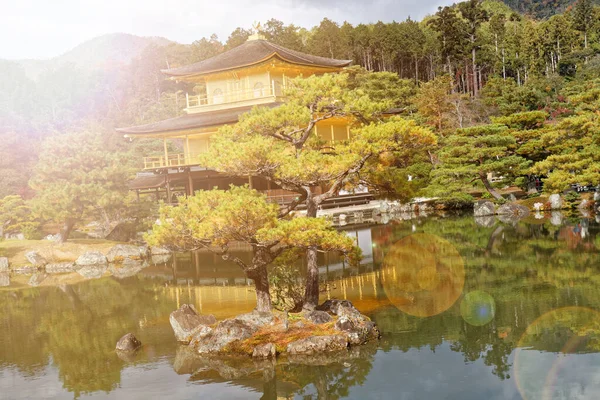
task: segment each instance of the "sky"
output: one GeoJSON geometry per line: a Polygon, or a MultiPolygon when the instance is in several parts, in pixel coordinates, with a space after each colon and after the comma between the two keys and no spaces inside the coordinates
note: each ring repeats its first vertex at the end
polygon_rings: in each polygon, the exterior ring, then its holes
{"type": "Polygon", "coordinates": [[[452,4],[450,0],[252,0],[245,0],[0,0],[1,9],[0,20],[0,59],[45,59],[60,55],[87,40],[109,33],[121,32],[144,36],[160,36],[182,43],[189,43],[215,33],[224,41],[236,27],[250,28],[254,22],[264,22],[271,18],[308,28],[318,24],[324,16],[338,22],[348,21],[353,24],[375,22],[379,20],[386,22],[404,20],[408,17],[418,20],[436,11],[438,6],[452,4]]]}

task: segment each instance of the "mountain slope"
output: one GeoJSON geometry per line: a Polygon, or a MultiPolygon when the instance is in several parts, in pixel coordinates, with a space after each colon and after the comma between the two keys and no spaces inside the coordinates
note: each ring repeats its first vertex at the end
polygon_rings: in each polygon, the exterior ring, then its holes
{"type": "Polygon", "coordinates": [[[59,56],[45,60],[17,60],[11,62],[19,65],[24,69],[26,76],[30,79],[35,80],[43,71],[55,69],[65,64],[71,64],[78,68],[85,70],[93,70],[110,66],[127,64],[134,58],[150,45],[164,46],[173,43],[167,39],[160,37],[142,37],[134,35],[122,33],[114,33],[97,37],[82,43],[71,50],[59,56]]]}

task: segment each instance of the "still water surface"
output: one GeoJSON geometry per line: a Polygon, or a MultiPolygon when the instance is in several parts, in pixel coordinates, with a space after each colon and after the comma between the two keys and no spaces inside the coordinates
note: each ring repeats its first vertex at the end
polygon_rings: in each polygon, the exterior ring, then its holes
{"type": "Polygon", "coordinates": [[[348,229],[348,234],[356,236],[366,258],[360,268],[350,268],[333,255],[322,257],[323,297],[347,298],[378,323],[383,335],[381,342],[330,357],[300,361],[280,360],[275,364],[239,359],[192,358],[176,344],[168,321],[169,313],[183,303],[193,303],[199,310],[223,318],[253,309],[255,296],[239,269],[207,254],[180,254],[174,263],[150,266],[137,275],[122,279],[111,277],[49,287],[25,288],[16,283],[0,291],[0,399],[48,398],[187,399],[339,399],[600,399],[600,227],[593,219],[565,218],[559,226],[552,224],[549,217],[515,224],[475,220],[471,217],[430,218],[348,229]],[[115,341],[126,332],[133,332],[145,345],[132,359],[120,359],[114,352],[115,341]]]}

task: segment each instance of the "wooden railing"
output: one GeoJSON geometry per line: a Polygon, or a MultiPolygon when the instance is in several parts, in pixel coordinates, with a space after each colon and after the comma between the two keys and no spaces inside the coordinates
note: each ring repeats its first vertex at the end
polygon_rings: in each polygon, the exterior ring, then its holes
{"type": "Polygon", "coordinates": [[[191,108],[231,103],[278,96],[282,96],[285,88],[282,84],[272,81],[270,84],[261,88],[251,88],[239,90],[227,91],[215,96],[212,92],[209,97],[205,94],[195,95],[186,94],[186,100],[187,108],[191,108]]]}
{"type": "Polygon", "coordinates": [[[190,157],[186,158],[184,153],[180,153],[176,154],[169,154],[167,159],[165,156],[160,156],[144,157],[144,169],[151,169],[169,167],[174,167],[198,164],[194,161],[197,157],[190,157]]]}

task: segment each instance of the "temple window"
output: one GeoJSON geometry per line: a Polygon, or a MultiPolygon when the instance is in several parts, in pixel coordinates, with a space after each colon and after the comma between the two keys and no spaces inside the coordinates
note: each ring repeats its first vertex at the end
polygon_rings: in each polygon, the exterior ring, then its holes
{"type": "Polygon", "coordinates": [[[213,103],[216,104],[220,104],[224,102],[224,98],[223,91],[219,88],[218,88],[214,90],[213,95],[213,103]]]}
{"type": "Polygon", "coordinates": [[[259,82],[257,82],[254,86],[254,97],[257,98],[262,97],[265,95],[263,83],[259,82]]]}

